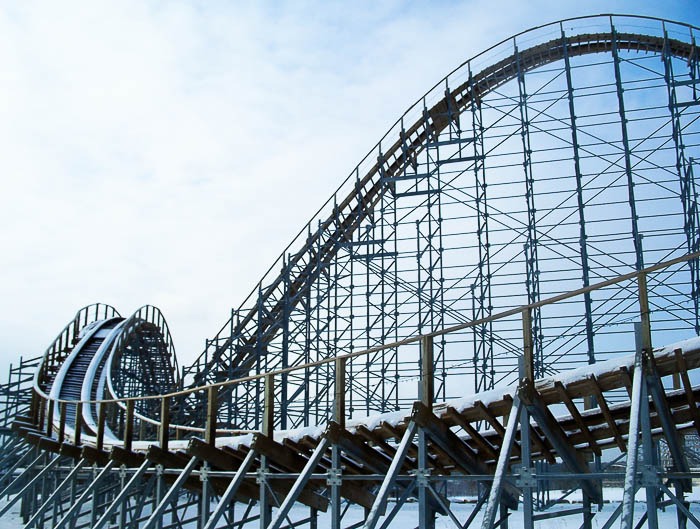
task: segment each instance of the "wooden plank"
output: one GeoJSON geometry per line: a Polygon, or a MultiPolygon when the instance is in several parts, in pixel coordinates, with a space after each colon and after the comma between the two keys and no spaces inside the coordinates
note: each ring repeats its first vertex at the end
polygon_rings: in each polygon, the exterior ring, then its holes
{"type": "Polygon", "coordinates": [[[625,366],[621,366],[619,369],[620,375],[629,397],[631,398],[632,394],[632,378],[630,374],[629,369],[625,366]]]}
{"type": "Polygon", "coordinates": [[[619,430],[611,414],[608,406],[598,385],[597,380],[595,375],[590,375],[588,379],[590,383],[590,387],[593,394],[596,397],[597,403],[612,433],[618,447],[623,452],[627,452],[627,447],[623,440],[619,430]]]}
{"type": "MultiPolygon", "coordinates": [[[[555,448],[562,459],[572,472],[584,474],[590,472],[588,465],[580,453],[570,441],[565,432],[535,389],[533,382],[526,379],[520,384],[519,395],[521,400],[555,448]]],[[[599,482],[581,479],[581,486],[594,501],[602,501],[602,492],[599,482]]]]}
{"type": "Polygon", "coordinates": [[[110,458],[119,464],[123,464],[131,468],[136,468],[140,466],[146,458],[145,454],[141,453],[136,453],[117,446],[113,446],[110,452],[110,458]]]}
{"type": "MultiPolygon", "coordinates": [[[[530,439],[532,444],[534,444],[539,452],[549,463],[554,464],[556,463],[556,459],[549,448],[532,425],[529,425],[530,439]]],[[[508,396],[505,397],[512,407],[513,403],[512,397],[508,396]]],[[[516,438],[522,443],[520,434],[516,432],[516,438]]]]}
{"type": "MultiPolygon", "coordinates": [[[[473,454],[470,449],[450,428],[447,424],[436,416],[422,402],[415,402],[412,414],[412,420],[426,431],[433,442],[440,446],[463,472],[467,474],[490,474],[488,467],[473,454]]],[[[519,491],[513,486],[506,482],[503,493],[503,501],[510,509],[516,509],[518,504],[519,491]]]]}
{"type": "Polygon", "coordinates": [[[447,416],[457,424],[467,433],[477,446],[488,458],[496,460],[498,456],[494,447],[468,422],[452,407],[447,407],[447,416]]]}
{"type": "Polygon", "coordinates": [[[680,375],[687,402],[693,419],[693,423],[699,436],[700,434],[700,413],[697,406],[688,374],[688,367],[681,349],[675,349],[674,354],[678,367],[678,371],[680,375]]]}
{"type": "MultiPolygon", "coordinates": [[[[479,413],[481,418],[486,420],[496,432],[498,435],[498,442],[499,448],[502,444],[505,433],[505,429],[490,410],[484,405],[482,401],[478,400],[474,402],[474,407],[479,413]]],[[[517,442],[514,442],[512,450],[514,457],[520,457],[521,453],[520,447],[517,442]]]]}
{"type": "Polygon", "coordinates": [[[210,386],[208,390],[207,411],[205,429],[205,440],[210,446],[215,446],[217,418],[217,406],[218,386],[210,386]]]}
{"type": "Polygon", "coordinates": [[[564,403],[579,429],[585,437],[591,449],[596,455],[600,456],[601,452],[600,448],[591,434],[590,430],[584,422],[582,417],[577,407],[567,393],[565,388],[561,382],[557,381],[555,384],[555,388],[559,394],[562,401],[564,403]]]}

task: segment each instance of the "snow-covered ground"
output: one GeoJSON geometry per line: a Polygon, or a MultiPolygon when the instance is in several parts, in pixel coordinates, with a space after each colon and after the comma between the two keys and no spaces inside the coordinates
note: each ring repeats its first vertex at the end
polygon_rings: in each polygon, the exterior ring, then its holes
{"type": "MultiPolygon", "coordinates": [[[[391,523],[390,528],[411,529],[418,526],[418,504],[414,502],[405,504],[391,523]]],[[[605,504],[603,510],[593,518],[593,528],[601,528],[618,505],[622,495],[622,489],[605,488],[606,501],[611,501],[605,504]]],[[[576,515],[536,522],[535,527],[539,529],[550,529],[579,528],[582,522],[582,515],[576,515]]],[[[19,529],[22,525],[19,515],[19,507],[17,506],[0,519],[0,529],[19,529]]],[[[676,507],[669,507],[658,513],[660,526],[670,529],[677,526],[676,507]]],[[[474,503],[460,503],[453,501],[451,505],[452,511],[463,524],[475,507],[474,503]]],[[[343,519],[343,528],[352,525],[364,519],[364,510],[353,505],[346,513],[343,519]]],[[[309,509],[297,504],[288,517],[295,522],[309,517],[309,509]]],[[[700,519],[700,490],[687,496],[691,503],[691,512],[700,519]]],[[[636,495],[635,522],[645,513],[644,492],[643,490],[636,495]]],[[[551,509],[551,511],[580,507],[580,493],[574,493],[566,499],[573,503],[561,505],[551,509]]],[[[519,511],[512,512],[508,520],[511,528],[521,528],[523,523],[522,506],[519,511]]],[[[455,529],[455,525],[448,517],[438,516],[435,529],[455,529]]],[[[330,509],[328,513],[319,513],[318,528],[330,527],[330,509]]],[[[483,508],[470,527],[481,528],[483,508]]],[[[252,529],[257,528],[259,522],[255,519],[244,527],[252,529]]],[[[236,510],[239,516],[243,513],[244,506],[236,504],[236,510]]],[[[387,513],[391,511],[393,504],[389,503],[387,513]]],[[[252,509],[251,516],[257,514],[257,509],[252,509]]],[[[619,517],[613,527],[619,527],[619,517]]],[[[225,522],[221,521],[219,525],[223,527],[225,522]]],[[[0,506],[6,504],[3,499],[0,506]]],[[[197,525],[191,524],[192,529],[197,525]]]]}

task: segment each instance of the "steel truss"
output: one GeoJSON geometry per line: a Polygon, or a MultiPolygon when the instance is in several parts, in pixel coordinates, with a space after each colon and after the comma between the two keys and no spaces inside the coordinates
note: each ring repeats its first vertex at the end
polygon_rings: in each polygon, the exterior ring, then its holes
{"type": "Polygon", "coordinates": [[[695,476],[688,462],[687,432],[700,432],[700,388],[693,386],[687,371],[700,367],[700,342],[690,341],[660,351],[651,348],[700,334],[700,222],[695,168],[699,154],[700,112],[697,28],[651,18],[615,16],[568,20],[528,30],[463,63],[408,110],[300,233],[192,365],[179,372],[167,323],[158,309],[146,305],[126,320],[106,304],[85,307],[65,328],[40,362],[21,364],[3,388],[6,401],[0,460],[1,516],[16,507],[27,527],[274,528],[305,526],[385,528],[415,499],[419,528],[433,529],[438,515],[458,526],[504,527],[521,502],[524,526],[562,515],[589,529],[605,494],[604,479],[624,478],[624,499],[603,526],[658,527],[657,508],[674,507],[681,527],[700,524],[685,497],[695,476]],[[575,480],[583,495],[581,505],[553,511],[547,484],[556,479],[575,480]],[[450,498],[450,483],[479,483],[477,502],[471,510],[458,509],[450,498]],[[644,486],[647,508],[641,521],[634,518],[634,493],[644,486]],[[601,455],[617,450],[626,467],[620,474],[601,455]],[[27,391],[26,368],[39,366],[33,390],[27,391]],[[82,387],[77,398],[65,381],[82,387]],[[660,437],[668,458],[660,458],[660,437]]]}

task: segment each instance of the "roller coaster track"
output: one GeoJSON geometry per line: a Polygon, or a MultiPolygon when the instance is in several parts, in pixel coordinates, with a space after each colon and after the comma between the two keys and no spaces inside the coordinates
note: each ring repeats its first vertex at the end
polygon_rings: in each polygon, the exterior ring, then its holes
{"type": "MultiPolygon", "coordinates": [[[[414,168],[417,156],[453,122],[459,120],[461,115],[509,81],[523,74],[564,59],[587,55],[624,51],[637,54],[658,54],[664,52],[686,61],[698,58],[698,49],[694,44],[672,39],[641,34],[618,33],[613,30],[607,33],[589,33],[554,39],[525,49],[516,50],[514,54],[472,75],[469,70],[469,78],[424,112],[422,116],[391,143],[391,138],[384,138],[379,147],[381,154],[377,161],[356,184],[352,192],[334,206],[331,214],[305,242],[297,251],[290,255],[285,267],[292,275],[281,274],[265,286],[261,285],[256,307],[249,310],[236,320],[232,318],[211,342],[213,348],[204,352],[198,361],[193,384],[199,385],[220,380],[233,372],[237,377],[246,376],[265,352],[267,345],[283,330],[285,315],[302,300],[322,272],[336,257],[340,249],[353,240],[362,222],[374,214],[375,208],[385,194],[393,192],[397,178],[414,168]],[[228,358],[223,354],[233,348],[236,352],[228,358]],[[381,145],[391,146],[382,150],[381,145]]],[[[460,68],[470,65],[468,60],[460,68]]]]}
{"type": "MultiPolygon", "coordinates": [[[[94,304],[81,309],[43,354],[33,380],[30,406],[16,409],[0,462],[1,517],[21,501],[21,516],[28,527],[104,527],[185,528],[189,522],[205,529],[254,523],[265,529],[318,524],[318,513],[329,511],[328,526],[339,529],[349,505],[362,506],[364,518],[350,527],[385,528],[409,498],[417,498],[420,529],[433,529],[435,514],[447,516],[460,528],[469,526],[481,509],[484,529],[499,527],[523,498],[525,527],[533,528],[535,496],[548,477],[539,463],[561,464],[583,493],[584,506],[567,510],[563,515],[583,514],[583,527],[591,528],[591,502],[603,503],[601,456],[606,449],[626,454],[624,500],[605,526],[621,515],[624,527],[631,527],[636,488],[646,487],[648,520],[655,519],[656,506],[677,505],[680,528],[690,519],[700,527],[684,499],[697,475],[691,471],[682,436],[700,432],[700,386],[693,384],[689,373],[700,368],[700,337],[661,343],[653,314],[666,311],[683,332],[698,326],[700,236],[692,157],[686,157],[683,124],[676,109],[700,105],[696,91],[699,54],[690,25],[690,42],[668,37],[664,20],[662,36],[615,31],[610,17],[611,31],[564,34],[535,45],[519,46],[472,74],[478,55],[437,84],[446,88],[439,98],[421,98],[377,145],[378,155],[360,175],[359,166],[338,190],[353,189],[321,210],[326,218],[293,241],[297,252],[281,256],[241,308],[257,294],[255,305],[236,312],[189,370],[181,375],[168,325],[159,309],[146,305],[125,319],[110,305],[94,304]],[[584,270],[583,287],[574,289],[567,283],[545,300],[533,285],[541,280],[539,270],[530,266],[542,233],[527,225],[527,303],[507,294],[507,310],[481,306],[470,315],[424,287],[366,258],[366,270],[402,287],[408,308],[425,305],[443,315],[404,335],[383,333],[375,346],[350,344],[348,353],[309,351],[339,309],[331,306],[315,337],[308,325],[303,336],[305,355],[287,359],[288,343],[274,344],[290,321],[293,307],[311,310],[312,291],[344,248],[377,242],[362,233],[363,223],[382,218],[384,201],[435,191],[399,192],[398,182],[420,178],[418,157],[439,145],[467,140],[444,138],[468,111],[474,114],[510,81],[518,80],[519,97],[504,96],[521,112],[516,134],[521,135],[526,183],[532,183],[524,75],[556,63],[579,57],[608,53],[619,70],[618,52],[662,57],[673,131],[666,140],[674,142],[686,240],[655,249],[665,257],[645,267],[631,178],[629,182],[635,264],[619,263],[625,274],[608,264],[594,285],[584,270]],[[586,322],[587,332],[610,321],[590,319],[590,296],[595,293],[627,319],[619,322],[617,357],[598,364],[577,360],[579,368],[566,371],[569,342],[554,354],[564,367],[544,372],[536,357],[543,338],[538,316],[541,309],[586,322]],[[482,342],[505,340],[487,329],[513,322],[505,351],[519,366],[507,386],[460,392],[460,398],[439,398],[439,356],[448,339],[462,348],[467,331],[482,342]],[[420,388],[408,406],[388,408],[368,375],[361,383],[368,399],[382,400],[379,413],[358,418],[353,408],[353,361],[368,366],[381,357],[381,380],[399,384],[399,372],[388,374],[381,354],[406,359],[420,388]],[[317,375],[314,399],[329,401],[328,409],[315,416],[306,411],[303,429],[282,426],[289,402],[306,389],[310,373],[317,375]],[[449,481],[480,483],[478,502],[466,521],[458,520],[443,485],[449,481]],[[671,58],[693,65],[688,79],[673,81],[671,58]],[[650,448],[661,437],[666,441],[669,466],[663,468],[650,448]],[[255,414],[255,427],[232,419],[231,407],[255,414]],[[307,519],[291,521],[292,509],[301,506],[311,508],[307,519]],[[693,100],[677,102],[675,87],[689,87],[693,100]],[[247,503],[243,516],[233,511],[233,502],[247,503]],[[668,311],[657,303],[680,298],[668,311]],[[690,268],[690,280],[678,273],[690,268]]],[[[463,157],[461,152],[434,165],[467,160],[476,174],[479,155],[463,157]]],[[[579,199],[581,256],[585,255],[584,202],[579,199]]],[[[623,86],[616,70],[620,120],[624,129],[623,86]]],[[[536,214],[530,186],[524,195],[530,222],[536,214]]],[[[570,128],[576,129],[569,78],[570,128]]],[[[419,273],[421,253],[444,248],[417,248],[419,273]]],[[[451,377],[464,381],[456,365],[451,377]]]]}

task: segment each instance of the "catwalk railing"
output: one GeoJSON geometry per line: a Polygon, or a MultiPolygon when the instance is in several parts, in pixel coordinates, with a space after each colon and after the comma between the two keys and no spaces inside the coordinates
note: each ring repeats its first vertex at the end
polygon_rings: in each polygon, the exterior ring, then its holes
{"type": "MultiPolygon", "coordinates": [[[[178,438],[193,432],[203,433],[210,443],[217,435],[216,415],[217,405],[217,394],[220,388],[257,380],[265,383],[265,403],[262,432],[269,435],[274,429],[275,397],[275,379],[293,371],[311,369],[330,364],[335,366],[334,420],[343,425],[346,417],[345,402],[346,375],[345,364],[349,359],[366,356],[379,351],[399,348],[410,344],[421,343],[421,366],[420,395],[433,395],[434,371],[433,343],[436,337],[515,315],[520,315],[522,320],[524,372],[526,378],[534,381],[531,313],[538,307],[554,304],[614,285],[637,280],[638,296],[646,350],[651,350],[651,330],[648,301],[647,280],[648,275],[675,265],[700,258],[700,251],[648,267],[638,272],[633,272],[570,292],[498,313],[483,319],[468,322],[431,333],[412,337],[364,350],[306,364],[160,395],[132,396],[115,399],[80,401],[77,406],[101,404],[96,445],[104,447],[104,425],[109,413],[119,413],[120,417],[113,417],[111,422],[123,425],[122,434],[125,446],[131,446],[134,437],[135,405],[138,401],[159,401],[160,417],[143,419],[158,426],[158,444],[166,450],[172,432],[178,438]],[[201,427],[184,426],[172,423],[172,402],[185,402],[182,397],[200,392],[206,396],[207,406],[206,424],[201,427]]],[[[67,404],[77,404],[74,400],[50,399],[39,385],[35,384],[31,412],[32,421],[36,424],[43,424],[48,437],[58,433],[59,442],[64,442],[67,404]],[[52,411],[59,404],[59,417],[54,417],[52,411]]],[[[253,430],[238,430],[226,429],[224,433],[247,433],[253,430]]],[[[80,436],[79,420],[75,436],[80,436]]],[[[179,413],[188,413],[186,408],[179,413]]]]}

